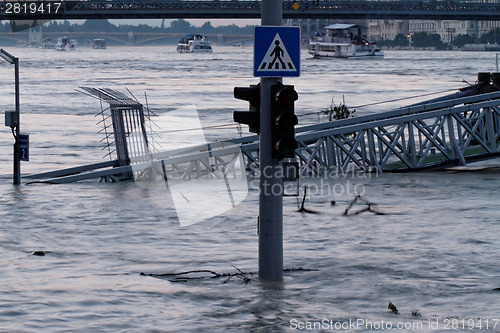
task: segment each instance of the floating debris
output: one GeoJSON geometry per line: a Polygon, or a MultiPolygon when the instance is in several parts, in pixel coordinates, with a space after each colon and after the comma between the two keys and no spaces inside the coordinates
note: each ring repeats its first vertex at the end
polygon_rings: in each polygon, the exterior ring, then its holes
{"type": "Polygon", "coordinates": [[[45,253],[42,251],[34,251],[30,254],[37,256],[45,256],[45,253]]]}
{"type": "Polygon", "coordinates": [[[316,211],[307,209],[304,207],[306,198],[307,191],[307,187],[304,187],[304,196],[302,200],[301,206],[298,210],[298,212],[304,213],[319,214],[316,211]]]}
{"type": "Polygon", "coordinates": [[[399,312],[396,306],[391,302],[390,303],[389,301],[388,308],[392,313],[396,314],[400,313],[399,312]]]}
{"type": "Polygon", "coordinates": [[[377,205],[373,203],[372,203],[365,199],[360,196],[362,195],[356,195],[352,202],[349,205],[346,209],[343,214],[344,216],[348,216],[357,215],[364,212],[371,212],[377,215],[386,215],[386,213],[380,212],[372,207],[372,205],[377,205]],[[352,208],[359,200],[367,206],[363,209],[350,213],[349,212],[352,208]]]}
{"type": "Polygon", "coordinates": [[[237,267],[233,266],[237,269],[238,273],[226,273],[220,274],[216,272],[209,270],[194,270],[177,273],[153,274],[146,274],[142,272],[139,274],[142,276],[149,276],[154,277],[167,278],[171,282],[186,282],[189,280],[198,280],[210,278],[212,279],[217,278],[228,278],[223,282],[226,283],[234,277],[242,278],[245,284],[251,281],[250,275],[254,274],[250,272],[243,272],[239,269],[237,267]]]}
{"type": "Polygon", "coordinates": [[[305,272],[320,271],[317,269],[312,269],[299,267],[297,268],[291,268],[283,269],[283,272],[296,272],[301,271],[305,272]]]}
{"type": "MultiPolygon", "coordinates": [[[[246,284],[252,281],[251,276],[257,273],[252,272],[244,272],[240,270],[240,269],[233,265],[233,267],[238,271],[235,273],[224,273],[220,274],[211,270],[194,270],[176,273],[171,273],[157,274],[151,273],[147,274],[143,272],[140,273],[141,276],[145,276],[161,278],[165,278],[171,282],[186,282],[190,280],[197,280],[210,279],[225,278],[224,283],[229,282],[233,277],[237,277],[241,279],[245,285],[246,284]]],[[[302,272],[317,271],[317,269],[311,269],[299,267],[297,268],[293,268],[283,269],[283,272],[302,272]]]]}

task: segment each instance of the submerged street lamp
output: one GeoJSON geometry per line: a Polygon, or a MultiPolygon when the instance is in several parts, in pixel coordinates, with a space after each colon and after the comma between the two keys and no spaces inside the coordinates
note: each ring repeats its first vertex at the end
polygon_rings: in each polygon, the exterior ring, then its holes
{"type": "Polygon", "coordinates": [[[19,137],[20,139],[20,112],[19,89],[19,59],[13,56],[9,53],[3,49],[0,49],[0,56],[5,60],[11,64],[15,65],[15,111],[5,111],[5,125],[11,128],[13,134],[15,139],[14,150],[13,182],[16,186],[21,183],[20,160],[19,137]]]}

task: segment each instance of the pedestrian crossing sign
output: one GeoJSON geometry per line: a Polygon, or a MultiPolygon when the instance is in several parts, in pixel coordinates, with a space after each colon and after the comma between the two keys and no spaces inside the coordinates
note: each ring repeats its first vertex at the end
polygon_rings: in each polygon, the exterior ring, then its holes
{"type": "Polygon", "coordinates": [[[255,28],[254,49],[254,76],[259,77],[272,77],[295,76],[300,76],[300,27],[268,26],[259,26],[255,28]]]}

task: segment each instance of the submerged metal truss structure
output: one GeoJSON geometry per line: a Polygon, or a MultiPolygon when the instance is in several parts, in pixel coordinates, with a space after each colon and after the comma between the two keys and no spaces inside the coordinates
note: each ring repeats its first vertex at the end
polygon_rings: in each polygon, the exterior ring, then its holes
{"type": "MultiPolygon", "coordinates": [[[[419,105],[385,113],[330,122],[298,128],[296,136],[299,146],[296,152],[296,158],[299,162],[302,175],[310,174],[322,176],[333,170],[344,173],[357,169],[368,171],[388,172],[433,169],[466,164],[467,162],[495,157],[500,154],[500,91],[484,94],[419,105]]],[[[242,144],[242,148],[249,165],[258,163],[258,148],[256,143],[242,144]]]]}
{"type": "MultiPolygon", "coordinates": [[[[500,156],[500,91],[488,92],[483,91],[471,96],[457,97],[453,95],[443,100],[432,101],[383,113],[300,127],[296,129],[296,136],[299,146],[295,153],[295,158],[288,162],[298,163],[301,176],[324,176],[361,170],[365,172],[395,172],[437,169],[500,156]]],[[[233,172],[232,178],[243,169],[249,172],[257,169],[259,161],[259,147],[258,136],[254,135],[225,142],[220,142],[167,151],[158,151],[152,148],[153,136],[146,131],[145,118],[142,107],[139,103],[115,91],[89,88],[81,88],[88,93],[110,104],[111,115],[102,119],[106,141],[113,137],[117,159],[85,166],[30,176],[26,178],[51,178],[48,182],[61,183],[99,177],[103,181],[114,181],[125,178],[148,181],[181,180],[200,178],[225,178],[229,176],[228,172],[233,172]],[[245,164],[236,171],[233,166],[245,164]]],[[[106,147],[111,147],[111,143],[107,142],[106,147]]]]}
{"type": "Polygon", "coordinates": [[[150,119],[151,115],[149,111],[145,114],[142,104],[135,99],[120,92],[107,88],[101,88],[79,87],[82,93],[97,99],[101,102],[101,109],[97,115],[102,119],[96,124],[102,126],[98,134],[104,135],[100,141],[104,143],[103,150],[107,151],[104,157],[108,157],[110,161],[97,163],[61,170],[25,176],[29,179],[50,179],[45,182],[56,183],[65,183],[92,178],[100,178],[100,181],[118,181],[124,179],[128,179],[132,177],[130,162],[135,155],[144,155],[146,150],[139,151],[140,147],[148,147],[148,136],[146,132],[146,119],[150,119]],[[130,134],[140,129],[142,136],[131,136],[130,134]],[[112,167],[106,171],[101,169],[112,167]]]}
{"type": "Polygon", "coordinates": [[[98,178],[100,182],[113,182],[132,178],[144,186],[161,186],[167,179],[171,183],[187,181],[195,179],[216,179],[223,180],[240,179],[246,177],[240,146],[231,142],[220,142],[196,145],[190,147],[163,151],[157,148],[162,145],[154,138],[159,134],[152,129],[154,122],[152,117],[157,116],[146,107],[147,113],[139,101],[118,91],[107,88],[100,88],[80,87],[80,92],[97,99],[101,102],[101,110],[96,116],[102,117],[98,124],[103,127],[98,133],[103,135],[101,141],[104,145],[103,149],[108,152],[103,156],[110,161],[97,163],[39,174],[29,175],[24,178],[31,179],[46,179],[41,182],[56,183],[66,183],[88,179],[98,178]],[[109,103],[109,107],[104,106],[109,103]]]}

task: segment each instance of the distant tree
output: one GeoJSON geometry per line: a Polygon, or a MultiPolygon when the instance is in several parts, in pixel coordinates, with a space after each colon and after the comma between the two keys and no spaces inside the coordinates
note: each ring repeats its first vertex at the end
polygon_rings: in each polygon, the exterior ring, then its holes
{"type": "Polygon", "coordinates": [[[239,33],[240,29],[237,25],[233,24],[225,26],[224,25],[223,29],[225,33],[234,34],[235,34],[239,33]]]}
{"type": "Polygon", "coordinates": [[[428,35],[426,32],[417,32],[413,34],[411,38],[411,46],[414,47],[419,48],[423,48],[427,46],[426,44],[426,40],[428,35]]]}
{"type": "Polygon", "coordinates": [[[43,31],[52,32],[58,32],[63,30],[61,28],[60,30],[59,23],[56,21],[51,21],[47,24],[44,24],[42,29],[43,31]]]}
{"type": "Polygon", "coordinates": [[[190,23],[186,21],[183,19],[179,19],[171,22],[170,30],[173,32],[189,33],[188,32],[193,28],[190,23]]]}
{"type": "Polygon", "coordinates": [[[93,19],[91,20],[86,20],[81,26],[81,31],[88,32],[109,32],[116,31],[117,27],[105,19],[93,19]]]}
{"type": "Polygon", "coordinates": [[[150,32],[154,29],[150,26],[145,24],[139,24],[134,30],[134,31],[139,32],[150,32]]]}
{"type": "Polygon", "coordinates": [[[407,36],[401,33],[398,33],[395,37],[393,41],[392,40],[392,45],[396,47],[404,47],[409,46],[409,40],[407,36]]]}
{"type": "Polygon", "coordinates": [[[198,30],[201,32],[199,33],[212,33],[214,31],[214,27],[212,26],[210,21],[206,21],[198,30]]]}
{"type": "Polygon", "coordinates": [[[453,40],[451,43],[452,46],[459,48],[463,48],[465,44],[471,44],[476,42],[476,40],[474,37],[467,34],[458,34],[453,40]]]}
{"type": "Polygon", "coordinates": [[[381,40],[377,40],[376,43],[378,47],[392,47],[393,45],[393,40],[385,39],[379,39],[381,40]]]}
{"type": "Polygon", "coordinates": [[[448,48],[448,45],[442,42],[441,37],[439,34],[435,33],[429,35],[429,44],[431,47],[435,47],[438,50],[443,50],[448,48]]]}
{"type": "Polygon", "coordinates": [[[500,42],[500,28],[493,28],[487,33],[482,35],[479,39],[480,43],[491,44],[499,44],[500,42]]]}
{"type": "MultiPolygon", "coordinates": [[[[254,35],[254,26],[250,26],[240,27],[233,24],[226,26],[213,27],[210,21],[205,22],[201,27],[194,27],[188,22],[182,19],[179,19],[171,22],[170,27],[153,27],[145,24],[137,25],[122,25],[116,26],[107,20],[88,20],[81,24],[72,24],[68,21],[51,21],[42,25],[42,30],[46,32],[71,32],[75,31],[92,32],[164,32],[187,33],[196,32],[206,34],[217,34],[217,33],[254,35]]],[[[4,23],[0,22],[0,31],[10,32],[11,30],[9,22],[4,23]]]]}
{"type": "Polygon", "coordinates": [[[71,25],[69,21],[65,20],[64,21],[63,25],[62,23],[62,28],[67,32],[71,32],[75,31],[74,27],[71,25]]]}
{"type": "Polygon", "coordinates": [[[11,26],[10,23],[6,22],[4,23],[0,22],[0,31],[3,32],[12,32],[11,26]]]}
{"type": "Polygon", "coordinates": [[[441,39],[440,35],[435,33],[431,34],[429,34],[425,32],[418,32],[412,35],[412,46],[418,48],[429,48],[433,47],[439,50],[446,49],[447,45],[442,42],[441,39]]]}

